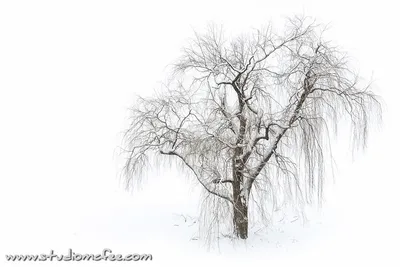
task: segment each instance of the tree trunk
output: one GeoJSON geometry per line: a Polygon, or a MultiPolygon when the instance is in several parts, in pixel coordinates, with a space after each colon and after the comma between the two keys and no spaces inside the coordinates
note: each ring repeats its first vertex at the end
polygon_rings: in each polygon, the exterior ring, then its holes
{"type": "Polygon", "coordinates": [[[235,231],[236,236],[242,239],[247,239],[248,235],[248,210],[247,203],[243,202],[244,201],[240,200],[235,203],[233,215],[233,223],[235,231]]]}
{"type": "Polygon", "coordinates": [[[237,237],[243,239],[247,239],[248,235],[248,204],[246,200],[241,192],[243,179],[242,172],[241,168],[234,168],[234,177],[232,185],[233,185],[233,221],[234,231],[237,237]]]}
{"type": "Polygon", "coordinates": [[[240,114],[238,117],[240,121],[240,126],[239,135],[236,144],[235,153],[233,159],[233,184],[232,182],[233,190],[233,221],[234,229],[236,236],[242,239],[247,239],[248,235],[248,204],[243,192],[244,188],[243,172],[245,167],[243,159],[240,155],[243,155],[243,146],[242,146],[246,130],[246,126],[247,124],[246,119],[241,112],[245,104],[245,103],[241,95],[238,95],[240,107],[240,114]]]}

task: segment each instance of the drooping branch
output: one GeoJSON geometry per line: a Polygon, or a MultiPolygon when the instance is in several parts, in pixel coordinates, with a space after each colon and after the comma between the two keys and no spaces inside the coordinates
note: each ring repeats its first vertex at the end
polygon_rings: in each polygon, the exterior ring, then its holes
{"type": "MultiPolygon", "coordinates": [[[[182,160],[185,165],[191,170],[197,179],[198,181],[203,187],[209,193],[222,198],[232,203],[232,200],[227,196],[221,194],[212,190],[207,186],[205,182],[203,182],[201,177],[200,176],[190,164],[185,160],[183,156],[182,156],[176,152],[172,151],[164,152],[165,151],[160,151],[161,154],[166,155],[170,155],[175,156],[182,160]]],[[[221,181],[221,183],[230,182],[227,180],[223,181],[221,181]]],[[[214,183],[214,179],[212,182],[214,183]]]]}

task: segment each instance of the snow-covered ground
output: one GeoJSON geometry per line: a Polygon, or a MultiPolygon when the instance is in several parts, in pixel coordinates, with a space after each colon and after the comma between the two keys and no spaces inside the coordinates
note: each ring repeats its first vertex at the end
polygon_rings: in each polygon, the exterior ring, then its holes
{"type": "MultiPolygon", "coordinates": [[[[268,2],[270,1],[244,1],[149,1],[145,2],[121,1],[1,1],[0,6],[0,224],[0,266],[126,266],[131,265],[152,266],[211,265],[242,266],[247,265],[294,266],[400,266],[398,255],[400,238],[398,153],[400,146],[398,121],[400,92],[398,84],[399,40],[396,27],[397,14],[391,1],[380,1],[375,5],[366,2],[334,1],[268,2]],[[223,238],[211,249],[198,237],[199,193],[193,183],[176,170],[151,170],[140,191],[129,193],[123,190],[118,174],[120,162],[117,151],[121,135],[127,124],[127,109],[133,102],[134,94],[148,95],[164,77],[165,66],[175,58],[193,28],[200,29],[210,20],[225,24],[226,30],[241,31],[293,13],[315,16],[323,23],[331,23],[330,36],[354,56],[361,73],[369,78],[372,70],[378,92],[386,102],[382,128],[371,134],[369,148],[352,162],[345,147],[335,147],[337,168],[336,181],[329,183],[325,203],[321,209],[309,209],[307,221],[289,215],[282,221],[279,213],[266,233],[252,227],[249,239],[245,242],[223,238]],[[154,258],[152,262],[25,262],[6,262],[4,254],[46,254],[52,249],[59,254],[65,254],[69,248],[78,253],[100,253],[106,247],[117,253],[152,253],[154,258]]],[[[346,144],[347,134],[340,134],[338,144],[346,144]]]]}

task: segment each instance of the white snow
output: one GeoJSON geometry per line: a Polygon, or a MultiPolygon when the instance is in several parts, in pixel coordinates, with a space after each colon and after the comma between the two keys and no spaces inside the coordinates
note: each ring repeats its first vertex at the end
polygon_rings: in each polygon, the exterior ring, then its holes
{"type": "MultiPolygon", "coordinates": [[[[151,262],[134,262],[139,266],[315,266],[399,266],[398,251],[400,239],[398,153],[400,147],[398,122],[400,91],[398,87],[399,38],[396,27],[397,10],[391,2],[383,0],[375,5],[371,2],[343,1],[328,2],[316,1],[284,1],[278,2],[236,1],[70,1],[0,1],[0,12],[0,254],[2,266],[132,266],[132,262],[63,262],[57,263],[5,262],[5,254],[46,254],[52,249],[63,255],[71,248],[76,252],[97,254],[107,247],[118,253],[151,253],[155,259],[151,262]],[[357,59],[355,63],[363,76],[369,78],[373,69],[378,91],[386,102],[382,129],[371,134],[370,147],[352,163],[345,146],[335,145],[337,170],[335,183],[328,183],[326,202],[321,210],[310,209],[307,222],[290,215],[281,221],[282,211],[276,214],[275,223],[265,232],[252,227],[249,240],[232,242],[229,238],[222,238],[217,246],[209,250],[202,240],[198,240],[198,192],[193,181],[174,170],[150,170],[141,190],[130,194],[123,191],[118,178],[119,163],[116,151],[123,129],[128,126],[126,109],[131,105],[135,94],[150,95],[153,88],[159,88],[157,81],[163,79],[166,65],[176,58],[180,49],[192,32],[192,28],[202,29],[208,20],[223,23],[228,31],[241,32],[265,23],[270,19],[280,22],[281,16],[296,13],[315,16],[323,23],[331,23],[330,37],[357,59]]],[[[339,142],[349,140],[346,132],[339,136],[339,142]]]]}

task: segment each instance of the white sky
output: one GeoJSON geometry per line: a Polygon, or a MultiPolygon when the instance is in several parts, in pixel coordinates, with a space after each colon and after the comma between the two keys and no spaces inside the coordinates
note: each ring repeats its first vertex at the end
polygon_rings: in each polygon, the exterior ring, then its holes
{"type": "MultiPolygon", "coordinates": [[[[148,95],[164,77],[165,67],[177,57],[181,48],[194,29],[202,30],[208,21],[223,24],[228,31],[239,32],[265,24],[269,21],[281,21],[283,16],[302,14],[315,17],[322,23],[330,23],[329,38],[349,52],[362,74],[368,78],[373,74],[377,90],[386,103],[381,131],[372,132],[369,148],[364,155],[357,156],[354,165],[344,153],[337,161],[339,169],[335,186],[330,195],[328,208],[335,214],[335,229],[339,229],[337,237],[311,250],[303,249],[304,254],[295,258],[318,264],[325,260],[327,265],[335,263],[380,263],[384,266],[395,266],[400,237],[399,224],[399,195],[400,176],[398,170],[400,95],[398,79],[399,47],[398,12],[393,1],[196,1],[24,1],[0,1],[0,205],[1,209],[0,230],[1,258],[6,253],[44,253],[51,249],[67,250],[73,244],[87,250],[108,247],[132,248],[143,251],[139,243],[133,243],[138,230],[130,228],[129,222],[150,213],[152,219],[148,222],[159,235],[158,241],[146,241],[146,252],[151,253],[152,246],[169,247],[175,253],[186,250],[185,245],[163,239],[162,214],[149,211],[153,206],[157,210],[176,211],[192,209],[182,201],[191,195],[191,184],[175,173],[151,173],[148,184],[134,197],[124,194],[118,183],[115,150],[120,140],[120,133],[127,125],[127,109],[133,102],[134,94],[148,95]],[[163,192],[171,184],[177,190],[172,197],[163,192]]],[[[215,261],[230,261],[222,255],[213,256],[215,261]]],[[[140,242],[144,242],[146,234],[142,230],[140,242]]],[[[153,266],[164,266],[162,262],[152,262],[153,266]]],[[[103,266],[98,262],[92,266],[103,266]]]]}

